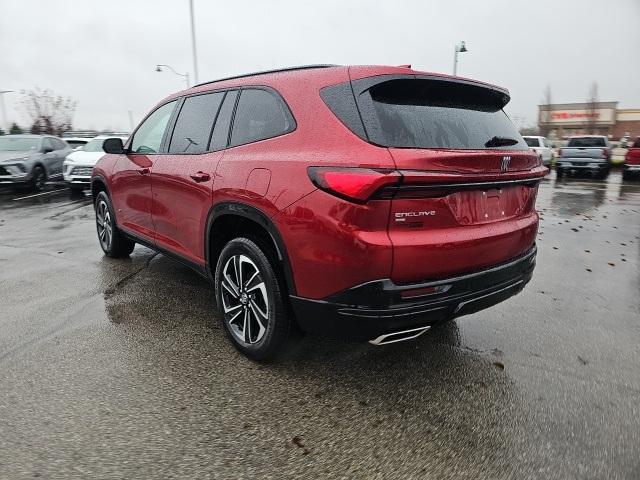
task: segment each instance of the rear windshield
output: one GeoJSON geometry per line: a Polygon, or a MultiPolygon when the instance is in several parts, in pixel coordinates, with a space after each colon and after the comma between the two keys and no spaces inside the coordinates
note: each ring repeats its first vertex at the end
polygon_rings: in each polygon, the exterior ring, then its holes
{"type": "Polygon", "coordinates": [[[539,147],[539,139],[535,138],[530,138],[524,137],[524,140],[529,147],[539,147]]]}
{"type": "Polygon", "coordinates": [[[403,148],[484,149],[528,149],[527,145],[502,109],[508,98],[504,93],[485,87],[463,83],[438,80],[413,78],[401,78],[379,82],[357,94],[356,98],[367,134],[371,142],[383,146],[403,148]]]}
{"type": "Polygon", "coordinates": [[[570,147],[606,147],[605,139],[602,137],[577,137],[569,139],[567,146],[570,147]]]}

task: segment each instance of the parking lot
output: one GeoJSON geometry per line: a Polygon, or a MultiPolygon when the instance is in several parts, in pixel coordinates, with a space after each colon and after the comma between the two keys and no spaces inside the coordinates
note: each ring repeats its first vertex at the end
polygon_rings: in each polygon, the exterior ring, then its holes
{"type": "Polygon", "coordinates": [[[640,470],[640,182],[623,182],[616,170],[605,181],[588,178],[546,179],[540,188],[538,207],[542,218],[538,241],[538,263],[534,278],[523,293],[495,307],[436,328],[415,341],[380,347],[301,336],[293,340],[287,354],[276,363],[264,365],[251,362],[232,349],[217,319],[211,288],[200,276],[160,254],[138,246],[129,260],[106,259],[98,246],[90,197],[73,196],[62,186],[48,186],[43,195],[1,190],[0,200],[0,478],[397,478],[409,476],[439,478],[639,478],[640,470]]]}

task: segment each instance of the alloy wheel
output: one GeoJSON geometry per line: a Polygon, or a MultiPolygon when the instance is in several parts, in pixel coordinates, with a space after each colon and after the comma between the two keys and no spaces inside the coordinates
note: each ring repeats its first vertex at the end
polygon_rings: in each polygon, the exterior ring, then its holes
{"type": "Polygon", "coordinates": [[[269,302],[265,283],[257,265],[246,255],[239,254],[230,257],[225,264],[222,272],[221,291],[224,319],[235,338],[240,342],[246,345],[256,344],[265,336],[269,321],[269,302]]]}
{"type": "Polygon", "coordinates": [[[96,211],[96,218],[99,240],[103,249],[106,251],[110,250],[113,234],[113,227],[112,220],[108,206],[104,200],[99,201],[96,211]]]}

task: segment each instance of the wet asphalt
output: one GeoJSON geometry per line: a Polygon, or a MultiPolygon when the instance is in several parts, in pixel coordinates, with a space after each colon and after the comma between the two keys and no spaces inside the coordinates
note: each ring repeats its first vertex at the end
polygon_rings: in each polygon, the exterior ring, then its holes
{"type": "Polygon", "coordinates": [[[583,178],[556,180],[552,175],[540,188],[538,207],[542,217],[537,268],[532,281],[521,294],[493,308],[435,328],[417,340],[381,347],[300,336],[292,341],[287,354],[274,364],[260,365],[239,356],[226,339],[214,308],[213,293],[205,279],[165,257],[138,246],[129,260],[105,259],[97,243],[90,201],[59,186],[33,198],[26,192],[0,191],[0,479],[45,478],[275,478],[477,478],[640,479],[640,182],[623,182],[616,171],[606,181],[583,178]]]}

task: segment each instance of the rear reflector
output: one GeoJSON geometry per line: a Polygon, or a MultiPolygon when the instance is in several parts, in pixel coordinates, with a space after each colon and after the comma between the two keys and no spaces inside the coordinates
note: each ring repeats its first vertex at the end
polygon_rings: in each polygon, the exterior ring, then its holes
{"type": "Polygon", "coordinates": [[[376,170],[367,168],[317,167],[308,167],[308,174],[312,182],[319,188],[329,193],[356,203],[365,203],[377,192],[388,187],[397,186],[401,180],[402,176],[399,172],[391,170],[376,170]]]}
{"type": "Polygon", "coordinates": [[[417,288],[405,290],[401,292],[401,297],[406,299],[407,298],[411,298],[432,295],[445,292],[452,286],[450,285],[439,285],[441,286],[436,286],[417,288]]]}

